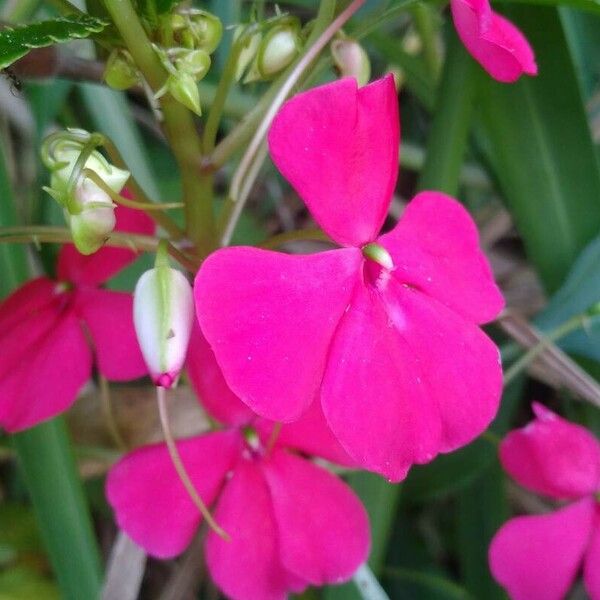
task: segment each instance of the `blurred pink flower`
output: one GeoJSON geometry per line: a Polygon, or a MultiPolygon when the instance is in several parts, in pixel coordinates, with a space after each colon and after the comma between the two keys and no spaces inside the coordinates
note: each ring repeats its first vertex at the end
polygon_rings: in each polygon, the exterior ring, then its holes
{"type": "MultiPolygon", "coordinates": [[[[105,247],[90,256],[83,256],[71,244],[63,246],[59,254],[56,281],[42,276],[25,284],[0,304],[0,425],[10,432],[26,429],[66,410],[73,404],[80,389],[91,376],[93,361],[107,379],[118,381],[142,377],[146,372],[133,327],[131,294],[100,289],[100,285],[135,259],[136,253],[128,249],[105,247]]],[[[119,206],[116,210],[118,229],[135,233],[150,234],[154,228],[152,221],[141,212],[119,206]]]]}
{"type": "Polygon", "coordinates": [[[502,384],[498,349],[477,325],[494,319],[504,303],[479,244],[476,226],[465,209],[454,200],[438,192],[423,192],[412,200],[399,223],[390,233],[377,237],[387,215],[397,178],[399,138],[398,102],[391,75],[358,90],[354,79],[345,79],[303,93],[286,103],[274,121],[269,137],[271,156],[283,175],[290,181],[322,229],[344,248],[301,256],[244,247],[221,249],[207,258],[195,279],[195,294],[198,320],[231,389],[251,408],[266,419],[288,422],[298,419],[314,402],[320,404],[329,426],[347,452],[362,466],[394,480],[403,479],[412,464],[429,462],[438,452],[449,452],[471,441],[487,427],[497,410],[502,384]]]}
{"type": "Polygon", "coordinates": [[[459,36],[465,46],[470,53],[493,78],[501,82],[511,83],[517,80],[522,74],[537,75],[538,71],[534,54],[527,40],[520,30],[507,19],[493,11],[488,0],[451,0],[451,9],[455,26],[459,36]]]}
{"type": "MultiPolygon", "coordinates": [[[[289,592],[299,592],[309,586],[346,581],[366,559],[369,547],[368,519],[362,505],[347,485],[324,469],[297,454],[307,452],[349,464],[350,460],[336,442],[316,407],[296,424],[284,426],[272,449],[267,450],[273,424],[257,417],[227,388],[208,344],[196,328],[189,350],[188,371],[207,411],[226,425],[225,429],[177,442],[178,450],[196,488],[206,504],[216,503],[215,518],[232,539],[225,541],[211,530],[207,534],[205,552],[207,565],[213,579],[226,595],[237,600],[274,600],[286,598],[289,592]]],[[[188,546],[199,528],[201,517],[178,478],[164,443],[136,449],[114,466],[107,479],[107,497],[114,509],[119,526],[151,555],[161,558],[175,557],[188,546]]]]}
{"type": "Polygon", "coordinates": [[[556,500],[569,500],[573,502],[548,514],[515,517],[507,522],[497,533],[492,541],[489,552],[490,567],[493,575],[514,600],[559,600],[565,597],[582,566],[586,589],[593,600],[600,600],[600,507],[597,494],[600,490],[600,445],[595,437],[583,427],[568,422],[540,404],[534,402],[533,407],[536,419],[525,427],[509,433],[500,445],[500,459],[505,470],[522,486],[556,500]]]}

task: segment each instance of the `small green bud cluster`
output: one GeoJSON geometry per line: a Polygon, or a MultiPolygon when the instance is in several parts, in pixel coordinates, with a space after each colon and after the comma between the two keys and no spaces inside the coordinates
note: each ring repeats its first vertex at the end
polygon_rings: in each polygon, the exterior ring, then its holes
{"type": "Polygon", "coordinates": [[[159,31],[160,45],[153,46],[165,68],[169,74],[164,86],[156,94],[157,99],[167,92],[179,102],[197,114],[201,114],[200,100],[197,84],[207,73],[211,64],[210,54],[214,52],[221,40],[223,29],[219,19],[206,11],[193,8],[181,9],[163,17],[159,31]]]}
{"type": "Polygon", "coordinates": [[[268,81],[272,79],[290,65],[300,52],[303,36],[300,20],[295,17],[287,15],[279,15],[261,23],[252,23],[238,26],[234,34],[234,43],[239,44],[239,52],[236,71],[237,79],[247,83],[258,81],[268,81]]]}
{"type": "Polygon", "coordinates": [[[97,149],[103,144],[104,138],[99,134],[77,129],[69,129],[51,135],[43,142],[41,153],[43,162],[51,172],[50,186],[44,188],[62,207],[73,237],[74,244],[81,253],[87,255],[96,252],[104,243],[115,226],[114,204],[110,194],[119,194],[131,174],[127,171],[120,169],[111,164],[97,149]]]}

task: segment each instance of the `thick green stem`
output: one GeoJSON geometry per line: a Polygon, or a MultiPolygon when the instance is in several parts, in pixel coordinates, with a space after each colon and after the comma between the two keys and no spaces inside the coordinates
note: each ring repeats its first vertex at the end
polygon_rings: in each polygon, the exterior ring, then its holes
{"type": "MultiPolygon", "coordinates": [[[[182,182],[186,219],[186,229],[189,236],[196,245],[201,256],[207,254],[215,247],[215,221],[214,217],[212,188],[207,181],[202,181],[199,171],[201,152],[201,145],[192,114],[169,94],[164,94],[159,102],[163,112],[165,133],[179,166],[182,182]]],[[[130,0],[103,0],[131,55],[153,91],[158,91],[164,84],[167,74],[140,22],[130,0]]]]}
{"type": "Polygon", "coordinates": [[[49,557],[60,586],[63,598],[67,600],[95,599],[99,597],[102,579],[101,563],[95,536],[88,508],[64,421],[60,417],[13,436],[13,442],[22,468],[39,524],[41,534],[48,551],[49,557]]]}
{"type": "Polygon", "coordinates": [[[454,31],[451,29],[446,61],[444,66],[441,84],[437,96],[437,106],[428,140],[426,158],[419,182],[419,189],[436,189],[452,195],[457,195],[459,178],[467,145],[477,85],[477,68],[475,63],[467,53],[454,31]]]}

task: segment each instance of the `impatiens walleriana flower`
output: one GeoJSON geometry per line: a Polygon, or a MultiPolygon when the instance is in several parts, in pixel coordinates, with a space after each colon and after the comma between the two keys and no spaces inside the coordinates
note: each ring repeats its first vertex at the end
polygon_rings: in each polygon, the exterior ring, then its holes
{"type": "Polygon", "coordinates": [[[592,600],[600,600],[600,443],[585,427],[568,422],[540,404],[534,403],[533,408],[536,419],[525,427],[511,432],[500,445],[500,458],[504,469],[522,486],[553,499],[571,502],[549,514],[521,516],[508,521],[495,536],[489,550],[490,567],[493,575],[514,600],[559,600],[565,597],[582,567],[585,586],[592,600]]]}
{"type": "MultiPolygon", "coordinates": [[[[70,244],[60,249],[56,280],[41,276],[25,284],[0,304],[0,426],[11,432],[22,430],[63,412],[73,404],[80,389],[90,377],[93,362],[106,378],[115,381],[128,380],[143,376],[146,372],[133,327],[131,294],[99,289],[100,285],[131,262],[136,256],[133,250],[107,247],[90,256],[83,256],[70,244]]],[[[153,230],[153,223],[146,215],[120,206],[116,211],[118,230],[149,235],[153,230]]]]}
{"type": "Polygon", "coordinates": [[[534,54],[527,40],[521,31],[507,19],[493,11],[488,0],[451,0],[451,9],[455,26],[459,36],[465,46],[470,53],[492,77],[501,82],[511,83],[517,80],[522,74],[537,75],[537,67],[534,54]]]}
{"type": "MultiPolygon", "coordinates": [[[[177,446],[190,477],[204,502],[216,505],[215,518],[231,538],[226,540],[208,530],[205,546],[206,562],[212,578],[226,595],[236,600],[277,600],[286,598],[289,592],[299,592],[309,585],[320,585],[347,580],[366,559],[369,547],[368,519],[362,505],[347,485],[297,452],[314,453],[347,464],[351,462],[329,431],[317,405],[300,421],[283,427],[273,447],[269,447],[273,424],[257,417],[228,389],[206,341],[196,328],[189,348],[188,371],[208,411],[226,425],[225,429],[179,441],[177,446]]],[[[162,558],[174,557],[188,546],[199,528],[201,517],[177,476],[165,445],[158,444],[135,450],[114,466],[107,479],[107,496],[121,528],[150,554],[162,558]]]]}
{"type": "Polygon", "coordinates": [[[220,249],[202,264],[194,285],[199,322],[234,393],[264,418],[287,422],[295,421],[315,402],[320,404],[329,426],[347,452],[361,465],[397,481],[403,478],[412,464],[429,462],[438,452],[449,452],[471,441],[487,427],[497,410],[502,383],[498,349],[477,325],[494,319],[504,302],[478,244],[477,228],[465,209],[445,194],[424,191],[412,200],[399,223],[390,233],[377,237],[386,217],[397,177],[399,138],[398,102],[391,75],[358,90],[354,79],[344,79],[303,93],[286,103],[274,121],[269,137],[271,156],[283,175],[290,181],[324,231],[344,248],[301,257],[246,247],[220,249]]]}

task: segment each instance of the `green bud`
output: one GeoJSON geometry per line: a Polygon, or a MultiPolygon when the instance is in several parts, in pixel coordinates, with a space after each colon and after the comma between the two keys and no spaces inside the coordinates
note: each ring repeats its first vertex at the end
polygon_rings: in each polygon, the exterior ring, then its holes
{"type": "Polygon", "coordinates": [[[102,247],[108,236],[113,230],[116,224],[114,205],[109,196],[89,179],[84,179],[75,187],[73,203],[71,207],[72,213],[67,213],[67,217],[75,245],[79,252],[85,255],[92,254],[102,247]]]}
{"type": "Polygon", "coordinates": [[[118,90],[126,90],[139,82],[139,75],[129,54],[123,50],[115,49],[110,55],[107,61],[103,77],[106,83],[112,88],[118,90]]]}
{"type": "Polygon", "coordinates": [[[300,29],[298,20],[290,20],[273,27],[267,34],[262,41],[257,54],[255,63],[257,78],[270,79],[287,67],[296,57],[300,51],[299,36],[300,29]]]}
{"type": "Polygon", "coordinates": [[[362,46],[357,41],[347,38],[333,40],[330,46],[334,64],[341,77],[354,77],[357,81],[359,86],[366,85],[369,81],[371,69],[369,58],[362,46]]]}
{"type": "Polygon", "coordinates": [[[203,78],[209,70],[211,64],[211,60],[209,54],[203,50],[188,50],[176,59],[175,64],[177,71],[189,74],[197,81],[203,78]]]}
{"type": "Polygon", "coordinates": [[[170,94],[179,102],[198,115],[201,115],[201,110],[198,86],[193,76],[185,72],[179,72],[176,74],[171,74],[167,81],[167,88],[170,94]]]}
{"type": "Polygon", "coordinates": [[[363,256],[375,262],[385,269],[390,270],[394,267],[393,259],[386,248],[376,243],[369,243],[362,248],[362,252],[363,256]]]}
{"type": "Polygon", "coordinates": [[[190,23],[190,27],[195,39],[195,48],[203,50],[209,54],[213,53],[218,46],[221,40],[223,32],[223,27],[221,21],[214,15],[205,11],[197,9],[193,9],[188,12],[190,23]]]}

